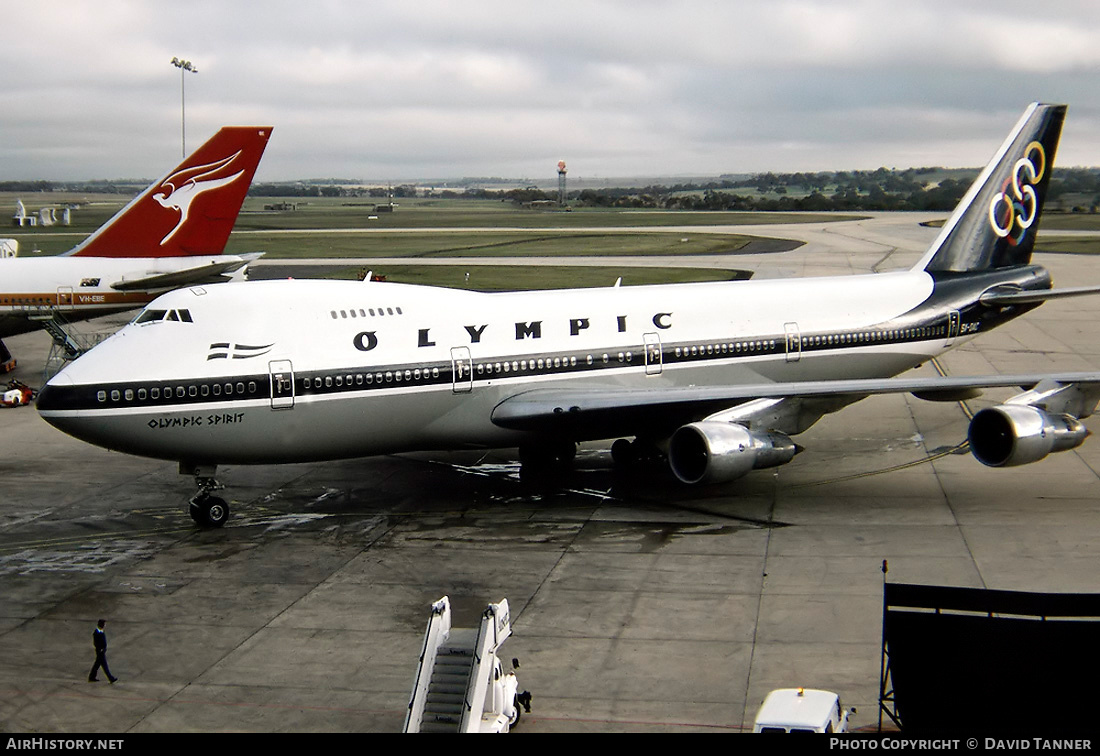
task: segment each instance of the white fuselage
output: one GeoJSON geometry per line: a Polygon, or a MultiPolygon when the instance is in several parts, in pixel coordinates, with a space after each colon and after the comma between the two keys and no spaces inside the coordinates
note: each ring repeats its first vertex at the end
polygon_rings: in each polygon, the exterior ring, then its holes
{"type": "Polygon", "coordinates": [[[165,290],[167,286],[123,291],[111,285],[173,273],[205,265],[229,261],[244,263],[240,257],[211,255],[203,257],[182,257],[118,258],[71,256],[0,258],[0,337],[31,331],[37,327],[28,319],[35,316],[46,316],[56,312],[67,318],[84,319],[140,307],[151,301],[165,290]]]}
{"type": "Polygon", "coordinates": [[[953,338],[946,321],[929,313],[923,321],[912,314],[933,292],[932,278],[921,270],[876,275],[490,294],[378,282],[272,281],[189,288],[162,295],[125,328],[62,371],[50,384],[73,394],[71,403],[40,410],[53,425],[93,443],[135,454],[198,463],[266,463],[346,458],[407,450],[513,446],[525,436],[491,423],[493,407],[528,389],[566,386],[652,388],[893,376],[943,352],[953,338]]]}

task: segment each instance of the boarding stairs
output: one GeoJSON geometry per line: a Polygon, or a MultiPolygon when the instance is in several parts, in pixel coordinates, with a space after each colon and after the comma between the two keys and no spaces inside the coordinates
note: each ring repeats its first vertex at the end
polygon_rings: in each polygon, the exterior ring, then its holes
{"type": "Polygon", "coordinates": [[[496,653],[500,645],[511,633],[507,599],[487,607],[479,627],[470,629],[452,628],[449,598],[444,597],[433,604],[403,732],[469,732],[506,731],[519,718],[514,702],[516,691],[514,674],[506,681],[496,653]]]}
{"type": "Polygon", "coordinates": [[[446,643],[438,648],[426,695],[420,727],[420,732],[460,732],[467,692],[476,663],[475,655],[477,631],[472,629],[454,629],[446,643]]]}
{"type": "Polygon", "coordinates": [[[51,336],[54,342],[70,360],[80,356],[84,350],[71,333],[67,331],[63,322],[55,311],[47,311],[40,314],[34,314],[28,316],[31,321],[39,323],[51,336]]]}
{"type": "Polygon", "coordinates": [[[29,320],[39,324],[50,334],[52,341],[45,368],[45,378],[48,379],[57,372],[69,361],[73,360],[88,351],[110,334],[96,333],[81,333],[65,320],[58,310],[51,309],[28,315],[29,320]]]}

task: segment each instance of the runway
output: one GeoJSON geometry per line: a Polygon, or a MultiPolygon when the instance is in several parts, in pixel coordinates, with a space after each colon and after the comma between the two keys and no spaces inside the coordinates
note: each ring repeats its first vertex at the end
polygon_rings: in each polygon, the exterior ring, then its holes
{"type": "MultiPolygon", "coordinates": [[[[519,682],[534,698],[517,732],[739,732],[747,730],[768,690],[799,685],[838,691],[857,729],[873,729],[878,719],[883,561],[890,581],[1036,591],[1100,592],[1100,441],[1029,466],[995,471],[952,451],[967,434],[964,407],[901,396],[872,397],[823,420],[796,440],[807,449],[791,463],[720,487],[684,488],[658,473],[626,479],[612,470],[606,448],[586,445],[573,472],[553,480],[522,480],[512,452],[417,454],[318,464],[219,468],[234,515],[224,530],[197,531],[185,510],[193,484],[170,464],[115,454],[74,441],[46,425],[32,408],[2,410],[0,540],[0,733],[279,732],[397,732],[402,725],[431,601],[450,595],[458,626],[472,626],[488,602],[510,600],[514,634],[502,654],[520,659],[519,682]],[[106,618],[114,686],[85,681],[94,657],[90,635],[99,617],[106,618]]],[[[725,265],[756,270],[757,277],[835,274],[910,266],[937,233],[910,214],[882,214],[868,221],[734,230],[803,240],[791,252],[732,256],[725,265]]],[[[948,374],[1100,369],[1099,300],[1089,297],[1054,302],[947,355],[941,363],[948,374]]],[[[1038,255],[1060,286],[1100,283],[1100,261],[1077,255],[1038,255]]],[[[36,332],[6,340],[20,362],[16,377],[39,386],[49,338],[36,332]]],[[[969,405],[974,410],[1014,393],[992,390],[969,405]]]]}

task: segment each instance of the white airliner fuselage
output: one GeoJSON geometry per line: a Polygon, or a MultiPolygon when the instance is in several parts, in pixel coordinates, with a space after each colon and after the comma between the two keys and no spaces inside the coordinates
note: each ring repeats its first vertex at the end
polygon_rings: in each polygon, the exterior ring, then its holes
{"type": "Polygon", "coordinates": [[[530,434],[494,424],[493,408],[519,391],[556,386],[635,389],[824,380],[847,376],[886,377],[913,367],[944,351],[953,339],[947,314],[933,310],[901,320],[930,297],[933,281],[922,271],[793,281],[749,281],[494,294],[376,282],[278,281],[179,290],[161,297],[144,312],[186,313],[186,318],[136,320],[97,348],[95,361],[80,360],[66,369],[63,379],[102,394],[99,410],[50,421],[85,439],[110,415],[112,448],[148,456],[214,463],[289,462],[351,457],[402,450],[514,446],[530,434]],[[169,347],[171,362],[149,359],[130,365],[127,387],[118,386],[112,355],[159,354],[169,347]]]}
{"type": "Polygon", "coordinates": [[[968,438],[975,457],[990,466],[1022,465],[1082,444],[1088,432],[1079,419],[1091,415],[1100,396],[1100,374],[1038,373],[1017,376],[895,377],[963,341],[1026,313],[1050,297],[1100,293],[1096,286],[1053,290],[1048,272],[1029,261],[1065,112],[1064,105],[1032,105],[963,199],[927,253],[911,270],[873,275],[490,294],[378,282],[272,281],[178,290],[155,300],[129,326],[54,377],[39,395],[38,410],[52,425],[108,449],[173,460],[195,475],[201,491],[191,500],[191,516],[202,525],[221,525],[229,515],[212,476],[217,464],[301,462],[405,451],[519,446],[521,460],[542,464],[570,460],[578,441],[617,438],[611,455],[624,464],[663,455],[676,477],[687,483],[718,483],[789,462],[800,448],[791,440],[827,413],[874,393],[912,392],[926,399],[951,400],[991,386],[1030,386],[1034,388],[973,417],[968,438]]]}
{"type": "Polygon", "coordinates": [[[206,266],[224,271],[223,275],[241,280],[250,258],[236,255],[211,255],[205,258],[191,257],[120,258],[70,256],[0,258],[0,338],[34,330],[38,327],[28,317],[56,314],[89,318],[143,306],[171,287],[167,285],[132,290],[120,289],[118,285],[189,271],[206,266]]]}

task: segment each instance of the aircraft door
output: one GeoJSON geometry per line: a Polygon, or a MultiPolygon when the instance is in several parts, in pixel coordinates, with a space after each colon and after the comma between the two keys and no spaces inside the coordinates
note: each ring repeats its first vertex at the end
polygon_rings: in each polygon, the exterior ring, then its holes
{"type": "Polygon", "coordinates": [[[452,347],[451,350],[453,385],[453,393],[468,393],[472,391],[473,381],[473,365],[469,347],[452,347]]]}
{"type": "Polygon", "coordinates": [[[948,316],[948,331],[945,346],[951,346],[955,340],[959,335],[961,318],[959,311],[951,311],[948,316]]]}
{"type": "Polygon", "coordinates": [[[293,366],[290,360],[269,361],[269,372],[271,392],[271,409],[276,410],[293,408],[295,395],[293,366]]]}
{"type": "Polygon", "coordinates": [[[786,362],[800,362],[801,354],[801,339],[798,324],[794,322],[789,322],[784,325],[786,337],[786,362]]]}
{"type": "Polygon", "coordinates": [[[59,287],[57,290],[57,306],[60,308],[70,309],[74,306],[73,287],[59,287]]]}
{"type": "Polygon", "coordinates": [[[658,375],[662,373],[663,367],[663,356],[661,343],[659,335],[655,333],[644,333],[646,375],[658,375]]]}

